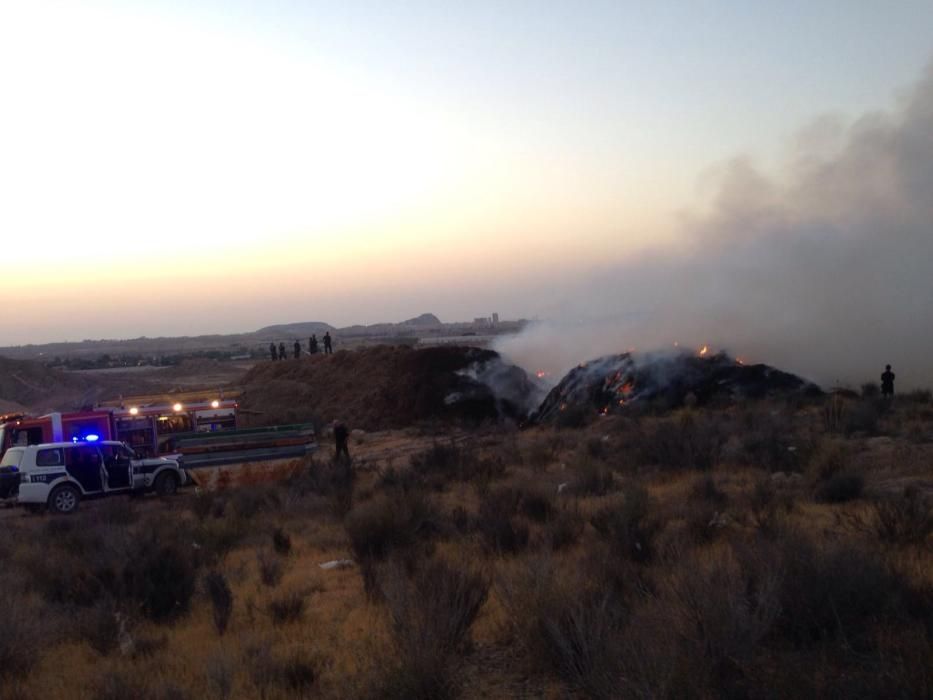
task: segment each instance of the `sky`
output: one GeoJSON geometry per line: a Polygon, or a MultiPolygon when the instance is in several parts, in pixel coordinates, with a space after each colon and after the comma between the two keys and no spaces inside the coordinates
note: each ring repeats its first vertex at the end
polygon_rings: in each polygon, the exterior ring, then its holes
{"type": "MultiPolygon", "coordinates": [[[[755,182],[805,183],[800,163],[835,158],[866,118],[897,122],[911,107],[933,56],[933,3],[908,1],[664,2],[291,2],[61,2],[0,0],[0,236],[2,252],[0,345],[68,340],[246,331],[274,323],[319,319],[337,325],[402,319],[430,311],[449,321],[498,312],[502,317],[536,317],[561,323],[662,313],[656,299],[673,288],[655,284],[690,259],[718,276],[720,256],[699,255],[697,246],[739,226],[729,196],[744,202],[755,182]],[[612,282],[623,274],[644,284],[620,289],[612,282]]],[[[783,260],[780,247],[762,245],[745,254],[783,260]]],[[[739,330],[734,337],[766,356],[770,347],[739,330]]],[[[703,311],[716,313],[717,296],[709,292],[703,311]]],[[[807,194],[782,186],[782,201],[807,194]]],[[[731,341],[725,321],[716,333],[731,341]]]]}

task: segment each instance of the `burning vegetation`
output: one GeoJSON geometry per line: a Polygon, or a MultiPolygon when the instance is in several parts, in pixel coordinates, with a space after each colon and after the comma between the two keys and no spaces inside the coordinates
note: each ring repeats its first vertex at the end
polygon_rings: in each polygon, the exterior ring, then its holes
{"type": "Polygon", "coordinates": [[[705,344],[696,355],[685,353],[643,354],[625,353],[603,357],[582,364],[572,370],[554,387],[531,417],[531,422],[550,422],[567,410],[583,411],[604,415],[620,412],[632,404],[644,405],[649,404],[663,408],[675,408],[688,403],[704,404],[714,400],[755,399],[793,395],[819,395],[820,388],[796,376],[763,364],[746,364],[723,353],[712,355],[705,344]]]}

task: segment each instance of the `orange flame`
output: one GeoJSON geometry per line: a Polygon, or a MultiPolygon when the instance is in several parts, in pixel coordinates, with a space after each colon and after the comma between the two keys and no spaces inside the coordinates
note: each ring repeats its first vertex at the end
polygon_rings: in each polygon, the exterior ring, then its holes
{"type": "Polygon", "coordinates": [[[704,345],[699,351],[699,356],[702,357],[708,354],[709,350],[708,346],[704,345]]]}
{"type": "Polygon", "coordinates": [[[548,376],[548,372],[547,372],[543,370],[539,370],[535,372],[535,376],[540,379],[545,377],[548,376]]]}

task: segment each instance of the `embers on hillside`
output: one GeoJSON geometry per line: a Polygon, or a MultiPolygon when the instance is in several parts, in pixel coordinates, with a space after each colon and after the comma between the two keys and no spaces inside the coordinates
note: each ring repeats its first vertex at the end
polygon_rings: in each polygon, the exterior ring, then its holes
{"type": "Polygon", "coordinates": [[[752,399],[795,394],[820,394],[818,386],[796,376],[763,364],[747,365],[722,353],[711,355],[704,352],[700,355],[681,353],[645,354],[626,353],[602,357],[580,365],[569,372],[550,392],[531,418],[531,422],[547,422],[556,419],[562,411],[581,410],[604,414],[621,412],[631,405],[651,403],[668,408],[674,408],[694,401],[701,405],[715,399],[752,399]]]}

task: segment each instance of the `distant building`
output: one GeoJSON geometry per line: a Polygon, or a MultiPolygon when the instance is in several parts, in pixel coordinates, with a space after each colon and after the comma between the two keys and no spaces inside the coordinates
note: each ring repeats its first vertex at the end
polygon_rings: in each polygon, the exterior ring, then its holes
{"type": "Polygon", "coordinates": [[[476,317],[473,321],[474,325],[478,325],[487,326],[490,324],[490,319],[487,317],[476,317]]]}
{"type": "Polygon", "coordinates": [[[492,315],[492,324],[496,326],[499,322],[499,314],[495,311],[492,315]]]}

